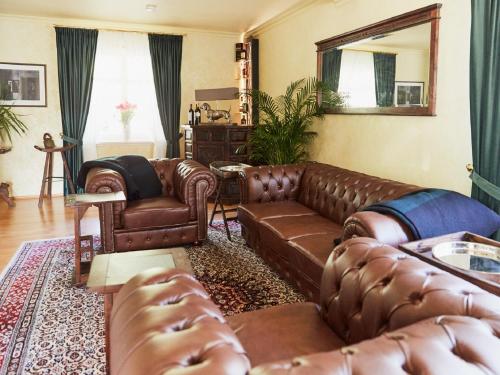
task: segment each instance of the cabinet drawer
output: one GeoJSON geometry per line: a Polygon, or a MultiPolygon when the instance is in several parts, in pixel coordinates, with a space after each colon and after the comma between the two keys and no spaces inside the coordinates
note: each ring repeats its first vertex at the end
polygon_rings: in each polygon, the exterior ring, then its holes
{"type": "Polygon", "coordinates": [[[245,142],[247,141],[249,132],[246,130],[233,130],[229,132],[230,136],[230,141],[233,142],[245,142]]]}

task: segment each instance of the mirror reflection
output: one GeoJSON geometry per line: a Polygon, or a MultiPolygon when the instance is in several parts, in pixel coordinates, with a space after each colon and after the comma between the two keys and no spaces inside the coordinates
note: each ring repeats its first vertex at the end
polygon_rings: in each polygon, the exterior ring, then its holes
{"type": "Polygon", "coordinates": [[[321,65],[322,80],[330,84],[333,90],[338,92],[345,96],[345,106],[351,108],[415,107],[426,107],[428,103],[429,72],[431,31],[431,22],[397,31],[382,34],[333,48],[324,51],[321,65]]]}

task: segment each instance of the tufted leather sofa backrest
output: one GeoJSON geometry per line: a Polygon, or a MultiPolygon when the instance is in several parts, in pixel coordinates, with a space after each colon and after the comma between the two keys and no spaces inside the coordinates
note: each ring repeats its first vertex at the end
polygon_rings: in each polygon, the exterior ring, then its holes
{"type": "Polygon", "coordinates": [[[358,238],[347,241],[335,248],[328,260],[322,278],[320,301],[322,316],[336,334],[348,343],[356,343],[411,324],[427,318],[442,315],[456,315],[469,316],[480,319],[492,319],[500,323],[500,299],[468,282],[419,260],[389,246],[368,238],[358,238]]]}
{"type": "Polygon", "coordinates": [[[422,190],[419,187],[363,174],[333,166],[319,163],[308,163],[302,178],[298,201],[340,225],[352,214],[372,204],[383,200],[396,199],[407,193],[422,190]]]}
{"type": "Polygon", "coordinates": [[[178,164],[184,160],[177,158],[175,159],[153,159],[149,160],[156,172],[162,184],[162,196],[175,196],[174,179],[174,173],[176,169],[178,164]]]}
{"type": "Polygon", "coordinates": [[[291,200],[297,200],[299,193],[302,178],[306,165],[304,164],[292,164],[288,165],[279,165],[275,166],[267,165],[262,166],[245,168],[245,181],[246,187],[241,189],[242,197],[241,196],[242,203],[254,203],[252,202],[265,203],[274,201],[291,200]]]}
{"type": "Polygon", "coordinates": [[[499,321],[480,320],[461,316],[442,316],[426,320],[367,341],[331,352],[325,352],[287,359],[282,361],[265,364],[251,370],[249,375],[365,375],[384,374],[441,375],[446,374],[479,375],[500,373],[500,362],[498,358],[500,351],[500,330],[499,321]]]}

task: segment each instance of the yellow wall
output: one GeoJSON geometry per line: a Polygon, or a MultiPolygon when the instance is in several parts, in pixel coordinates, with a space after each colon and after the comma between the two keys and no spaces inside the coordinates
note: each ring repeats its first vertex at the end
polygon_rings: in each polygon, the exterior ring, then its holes
{"type": "MultiPolygon", "coordinates": [[[[47,65],[47,108],[18,108],[17,112],[27,116],[23,118],[30,130],[28,134],[22,138],[14,138],[14,149],[8,154],[0,155],[0,180],[11,183],[14,196],[31,196],[39,194],[44,162],[44,155],[32,148],[34,144],[41,144],[43,132],[50,132],[60,142],[58,135],[62,131],[59,102],[55,33],[53,25],[58,24],[80,27],[105,28],[161,32],[186,33],[183,44],[181,122],[186,122],[189,102],[194,102],[194,89],[238,86],[238,82],[235,78],[234,44],[239,41],[240,35],[235,33],[221,33],[196,30],[143,25],[133,25],[76,20],[65,20],[30,17],[15,17],[0,15],[0,61],[5,62],[35,63],[47,65]]],[[[57,155],[54,175],[62,176],[62,164],[57,155]]],[[[56,183],[53,190],[55,194],[62,193],[62,183],[56,183]]],[[[232,112],[239,110],[232,107],[232,112]]],[[[221,103],[221,107],[225,107],[225,103],[221,103]]]]}
{"type": "MultiPolygon", "coordinates": [[[[471,161],[471,148],[469,114],[469,44],[470,0],[442,0],[440,31],[437,98],[437,117],[414,117],[359,115],[327,115],[324,120],[317,122],[314,127],[319,134],[311,149],[311,159],[333,164],[358,171],[425,186],[449,188],[468,194],[471,187],[464,166],[471,161]]],[[[316,75],[316,63],[315,42],[336,35],[434,3],[428,0],[376,0],[341,0],[337,2],[321,0],[290,17],[257,30],[256,36],[260,39],[260,87],[273,95],[279,95],[289,82],[304,77],[316,75]]]]}

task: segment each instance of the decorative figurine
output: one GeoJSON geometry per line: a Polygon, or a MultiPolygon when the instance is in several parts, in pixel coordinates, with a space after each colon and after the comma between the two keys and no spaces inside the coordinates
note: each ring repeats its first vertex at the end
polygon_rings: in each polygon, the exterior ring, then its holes
{"type": "Polygon", "coordinates": [[[209,122],[214,122],[214,121],[222,118],[226,119],[229,124],[231,122],[231,118],[230,109],[228,110],[212,110],[209,104],[208,103],[204,103],[201,105],[201,109],[206,111],[206,114],[209,122]]]}

